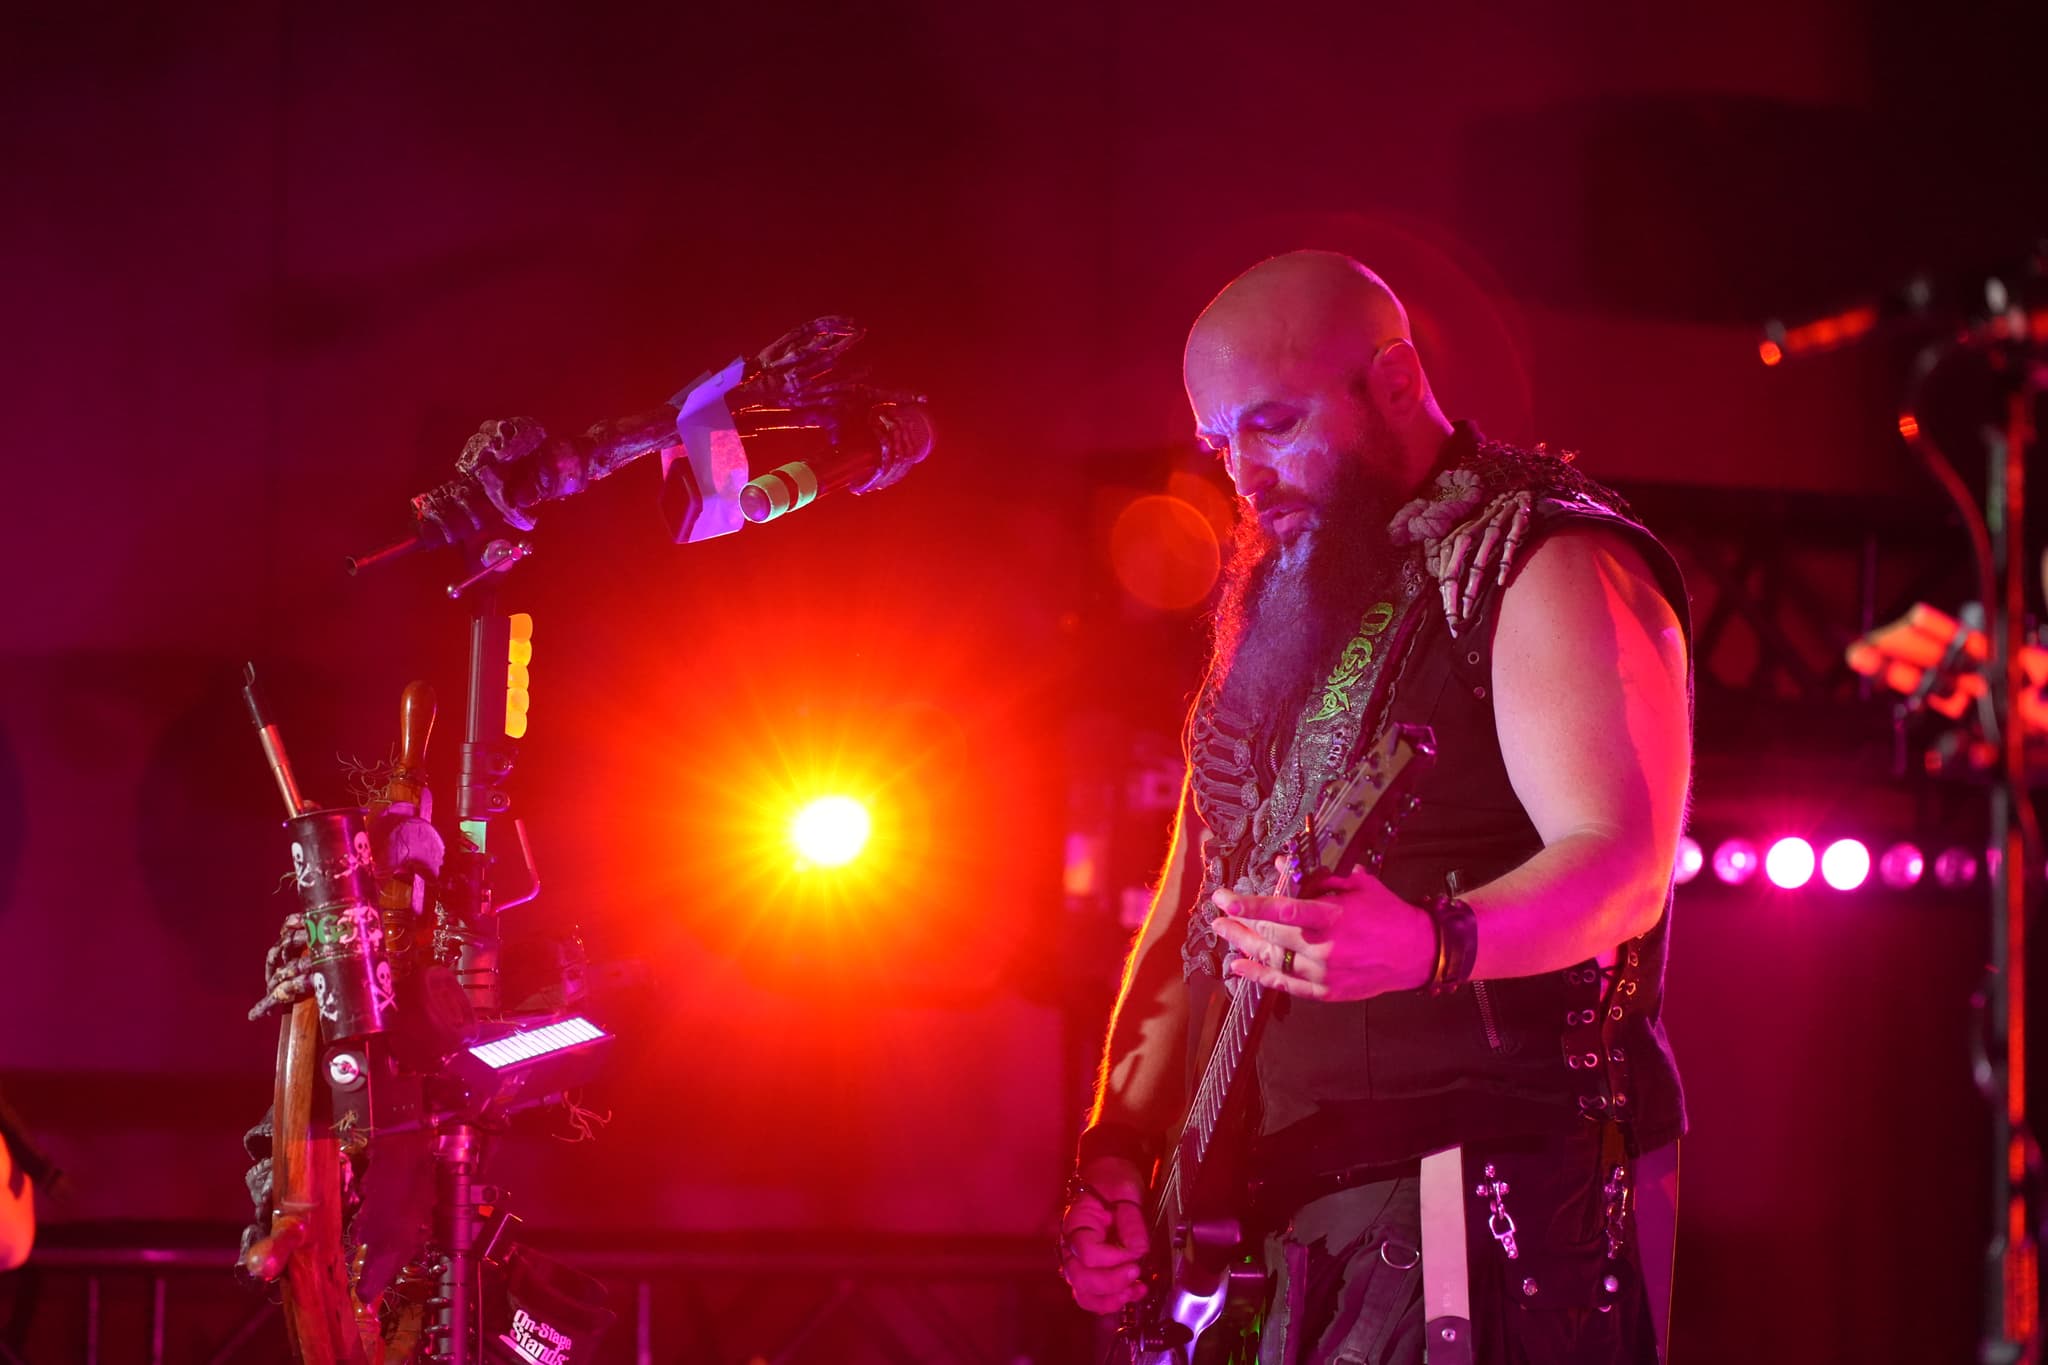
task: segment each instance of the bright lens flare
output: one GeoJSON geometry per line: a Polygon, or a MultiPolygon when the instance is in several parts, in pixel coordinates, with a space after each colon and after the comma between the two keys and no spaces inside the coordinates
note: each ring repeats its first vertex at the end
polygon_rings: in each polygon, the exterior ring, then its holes
{"type": "Polygon", "coordinates": [[[871,818],[866,806],[854,798],[842,795],[829,795],[812,800],[795,815],[790,828],[791,841],[801,859],[811,865],[830,868],[845,866],[859,856],[867,844],[871,831],[871,818]]]}
{"type": "Polygon", "coordinates": [[[1780,839],[1772,845],[1765,858],[1765,870],[1770,881],[1779,888],[1787,890],[1797,889],[1807,884],[1813,876],[1816,868],[1816,855],[1810,843],[1803,838],[1790,836],[1780,839]]]}
{"type": "Polygon", "coordinates": [[[1841,839],[1830,844],[1821,856],[1820,866],[1823,878],[1830,887],[1840,891],[1851,891],[1861,886],[1868,877],[1871,870],[1871,859],[1867,847],[1856,839],[1841,839]]]}

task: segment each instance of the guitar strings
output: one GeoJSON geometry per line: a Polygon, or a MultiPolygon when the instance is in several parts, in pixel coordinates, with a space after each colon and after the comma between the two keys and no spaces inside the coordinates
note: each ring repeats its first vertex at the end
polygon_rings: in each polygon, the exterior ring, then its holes
{"type": "MultiPolygon", "coordinates": [[[[1231,1082],[1235,1079],[1237,1062],[1232,1062],[1223,1076],[1206,1066],[1186,1123],[1161,1179],[1151,1224],[1156,1234],[1165,1234],[1181,1221],[1182,1156],[1192,1144],[1195,1163],[1205,1160],[1231,1082]]],[[[1232,1001],[1211,1054],[1213,1060],[1227,1039],[1235,1037],[1240,1045],[1246,1041],[1265,991],[1246,977],[1225,983],[1232,1001]]],[[[1312,830],[1323,830],[1347,801],[1355,780],[1321,796],[1309,822],[1312,830]]],[[[1380,754],[1378,760],[1362,765],[1360,775],[1383,792],[1393,776],[1383,771],[1388,755],[1380,754]]],[[[1376,872],[1379,857],[1368,860],[1376,872]]]]}

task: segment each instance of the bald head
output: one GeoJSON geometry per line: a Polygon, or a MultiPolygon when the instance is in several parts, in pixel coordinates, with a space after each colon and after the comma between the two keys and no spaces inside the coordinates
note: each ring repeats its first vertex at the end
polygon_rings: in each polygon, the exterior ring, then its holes
{"type": "Polygon", "coordinates": [[[1429,468],[1451,427],[1437,408],[1411,338],[1406,310],[1380,277],[1349,256],[1327,251],[1297,251],[1262,261],[1229,284],[1198,317],[1187,342],[1183,376],[1202,440],[1223,455],[1239,492],[1256,503],[1269,487],[1276,505],[1311,499],[1345,464],[1359,464],[1373,483],[1386,490],[1407,490],[1429,468]]]}
{"type": "Polygon", "coordinates": [[[1188,339],[1185,361],[1189,370],[1246,354],[1271,362],[1361,367],[1389,340],[1411,340],[1406,310],[1382,279],[1358,261],[1335,252],[1302,250],[1271,258],[1250,268],[1222,290],[1197,319],[1188,339]]]}

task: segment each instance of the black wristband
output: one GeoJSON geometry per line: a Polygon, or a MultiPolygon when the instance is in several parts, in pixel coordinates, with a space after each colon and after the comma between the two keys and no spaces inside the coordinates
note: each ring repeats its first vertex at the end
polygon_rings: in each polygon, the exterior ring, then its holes
{"type": "Polygon", "coordinates": [[[1437,896],[1427,907],[1435,927],[1438,946],[1434,972],[1423,993],[1432,998],[1450,993],[1470,978],[1477,954],[1477,930],[1475,914],[1468,904],[1455,896],[1437,896]]]}
{"type": "Polygon", "coordinates": [[[1109,1120],[1092,1125],[1081,1133],[1077,1146],[1076,1165],[1078,1169],[1099,1158],[1117,1157],[1130,1161],[1144,1172],[1151,1162],[1150,1144],[1143,1133],[1131,1126],[1109,1120]]]}

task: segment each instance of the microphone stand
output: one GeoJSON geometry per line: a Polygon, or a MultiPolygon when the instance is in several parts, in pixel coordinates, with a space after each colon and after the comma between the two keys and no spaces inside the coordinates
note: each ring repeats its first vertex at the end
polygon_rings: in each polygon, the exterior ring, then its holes
{"type": "MultiPolygon", "coordinates": [[[[459,478],[414,499],[415,529],[405,539],[347,562],[351,574],[420,549],[459,545],[464,567],[446,595],[468,605],[469,655],[457,798],[458,837],[447,851],[434,930],[432,960],[450,964],[473,1012],[487,1020],[502,1016],[500,911],[533,898],[539,884],[530,855],[525,857],[530,886],[518,899],[498,903],[492,885],[493,825],[511,814],[506,787],[518,753],[507,693],[526,659],[513,657],[514,624],[501,609],[498,579],[533,553],[531,542],[513,538],[534,526],[530,513],[541,504],[573,496],[631,461],[684,440],[680,425],[705,402],[743,399],[734,415],[755,433],[816,428],[831,432],[835,445],[855,416],[876,435],[873,467],[855,493],[873,491],[896,481],[931,449],[930,429],[920,398],[833,380],[833,370],[863,333],[856,323],[826,316],[798,327],[752,358],[699,378],[666,408],[614,423],[601,423],[579,438],[551,440],[512,464],[494,467],[481,457],[458,462],[459,478]]],[[[497,1191],[479,1182],[485,1153],[485,1114],[472,1103],[434,1120],[434,1195],[431,1247],[437,1261],[421,1359],[453,1365],[482,1365],[481,1277],[512,1216],[496,1209],[497,1191]]],[[[746,510],[740,491],[691,485],[679,540],[708,501],[721,497],[746,510]]],[[[524,829],[514,820],[524,856],[524,829]]]]}
{"type": "Polygon", "coordinates": [[[1985,1277],[1978,1359],[1981,1365],[2042,1365],[2038,1219],[2041,1154],[2027,1117],[2026,994],[2028,891],[2044,850],[2030,800],[2024,729],[2017,701],[2026,683],[2019,661],[2025,626],[2025,465],[2036,445],[2035,408],[2048,389],[2048,348],[2004,317],[1921,352],[1898,429],[1947,490],[1970,528],[1990,646],[1982,721],[2001,758],[1989,785],[1990,952],[1984,983],[1974,997],[1973,1077],[1991,1112],[1991,1230],[1985,1253],[1985,1277]],[[1951,463],[1925,431],[1915,409],[1925,383],[1945,358],[1959,350],[1980,353],[2008,384],[2004,425],[1991,433],[1984,512],[1980,518],[1951,463]]]}
{"type": "Polygon", "coordinates": [[[1988,789],[1990,915],[1989,956],[1984,984],[1971,1000],[1974,1021],[1972,1075],[1991,1115],[1991,1229],[1985,1250],[1979,1365],[2043,1365],[2039,1252],[2043,1213],[2041,1152],[2028,1121],[2026,999],[2028,892],[2043,874],[2044,845],[2031,799],[2022,697],[2027,563],[2024,523],[2027,457],[2038,452],[2037,412],[2048,389],[2048,238],[2019,260],[1971,277],[1966,288],[1935,290],[1924,277],[1890,296],[1796,327],[1770,322],[1758,351],[1766,366],[1910,327],[1942,334],[1918,352],[1898,422],[1899,433],[1953,502],[1968,532],[1989,643],[1979,721],[1999,756],[1988,789]],[[1926,430],[1918,409],[1928,382],[1944,363],[1957,355],[1979,356],[2001,382],[2006,406],[1998,425],[1989,429],[1988,479],[1982,513],[1952,462],[1926,430]]]}
{"type": "Polygon", "coordinates": [[[1983,1052],[1977,1076],[1992,1110],[1993,1228],[1986,1252],[1987,1291],[1981,1360],[1987,1365],[2037,1365],[2041,1358],[2038,1246],[2029,1212],[2040,1176],[2040,1150],[2028,1124],[2026,1086],[2026,972],[2027,890],[2042,848],[2032,817],[2026,761],[2026,739],[2017,701],[2025,680],[2018,664],[2024,629],[2024,460],[2034,444],[2032,408],[2043,390],[2048,358],[2020,350],[1993,352],[2016,368],[2003,438],[1993,442],[1986,511],[1996,559],[2004,578],[1999,609],[1993,616],[2002,766],[1991,792],[1991,836],[2003,853],[1991,884],[1991,957],[1983,990],[1983,1052]]]}
{"type": "MultiPolygon", "coordinates": [[[[495,579],[530,554],[530,547],[497,539],[464,547],[468,577],[449,587],[450,596],[467,599],[469,651],[457,795],[458,838],[449,850],[433,950],[435,960],[452,961],[458,982],[478,1015],[489,1019],[501,1012],[499,910],[491,883],[493,823],[509,815],[511,802],[504,788],[516,761],[517,745],[504,733],[511,625],[501,608],[495,579]]],[[[425,1358],[451,1365],[474,1365],[481,1360],[480,1330],[483,1221],[478,1204],[493,1201],[478,1182],[485,1156],[485,1131],[468,1108],[436,1121],[433,1138],[434,1200],[431,1221],[433,1247],[438,1255],[438,1282],[426,1331],[425,1358]]]]}

